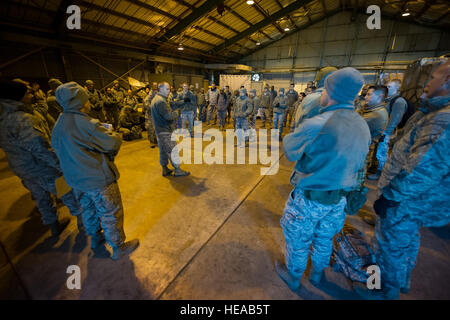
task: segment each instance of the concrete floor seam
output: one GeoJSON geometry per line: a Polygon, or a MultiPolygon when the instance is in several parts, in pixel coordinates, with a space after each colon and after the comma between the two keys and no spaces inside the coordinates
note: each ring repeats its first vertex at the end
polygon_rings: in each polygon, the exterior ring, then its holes
{"type": "MultiPolygon", "coordinates": [[[[233,215],[242,205],[250,195],[260,184],[264,179],[267,175],[263,175],[239,203],[232,211],[224,220],[220,225],[211,235],[205,242],[195,253],[189,260],[180,270],[161,293],[157,296],[156,300],[160,300],[160,299],[164,294],[167,290],[176,280],[191,263],[197,256],[202,250],[213,238],[222,228],[226,223],[233,215]]],[[[276,163],[279,163],[284,154],[282,153],[276,163]]]]}

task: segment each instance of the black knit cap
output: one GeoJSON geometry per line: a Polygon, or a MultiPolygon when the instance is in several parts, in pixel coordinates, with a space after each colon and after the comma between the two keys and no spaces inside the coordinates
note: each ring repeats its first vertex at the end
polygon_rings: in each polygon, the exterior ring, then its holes
{"type": "Polygon", "coordinates": [[[0,99],[7,99],[19,101],[24,97],[27,91],[27,86],[23,83],[15,81],[5,80],[1,79],[3,80],[0,80],[0,99]]]}

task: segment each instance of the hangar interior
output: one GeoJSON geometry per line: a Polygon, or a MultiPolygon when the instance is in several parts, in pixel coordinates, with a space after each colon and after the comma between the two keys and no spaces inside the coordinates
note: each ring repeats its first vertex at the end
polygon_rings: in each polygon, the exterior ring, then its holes
{"type": "MultiPolygon", "coordinates": [[[[74,81],[84,86],[86,79],[93,80],[95,89],[103,91],[117,81],[123,88],[133,90],[143,85],[166,81],[176,89],[187,83],[206,92],[214,81],[221,89],[223,80],[233,76],[248,76],[248,81],[231,85],[232,92],[242,85],[249,91],[254,88],[260,96],[265,85],[287,89],[293,83],[296,91],[303,93],[322,67],[353,67],[361,73],[366,84],[381,84],[393,79],[402,79],[421,59],[448,56],[450,49],[450,6],[446,0],[258,0],[254,1],[228,0],[6,0],[0,2],[0,77],[9,80],[17,78],[39,85],[44,93],[50,89],[48,79],[55,78],[65,82],[74,81]],[[81,8],[81,29],[67,29],[67,10],[71,4],[81,8]],[[379,6],[381,15],[381,29],[367,28],[369,5],[379,6]]],[[[131,255],[118,261],[92,254],[88,238],[77,230],[76,218],[72,217],[70,224],[57,238],[51,237],[48,227],[42,224],[40,214],[30,193],[10,167],[6,153],[0,147],[0,297],[7,299],[351,299],[360,299],[346,276],[330,267],[325,270],[326,279],[319,288],[302,278],[301,292],[293,293],[276,274],[274,262],[283,259],[285,243],[280,223],[284,207],[292,189],[290,178],[295,162],[288,161],[281,146],[278,160],[270,164],[182,164],[191,174],[186,177],[162,177],[158,148],[150,148],[145,129],[141,139],[123,142],[115,161],[120,174],[119,184],[124,208],[124,227],[127,239],[139,238],[140,246],[131,255]],[[72,290],[67,287],[67,268],[72,264],[81,268],[81,289],[72,290]],[[278,167],[276,175],[261,175],[261,167],[278,167]]],[[[412,272],[410,293],[400,295],[400,299],[449,299],[450,227],[421,228],[421,245],[416,266],[412,272]]],[[[346,217],[346,223],[360,230],[369,245],[374,240],[374,227],[363,218],[375,218],[373,203],[378,197],[377,182],[367,180],[363,183],[369,190],[366,202],[356,215],[346,217]]],[[[68,209],[60,201],[57,205],[60,217],[70,217],[68,209]]],[[[195,148],[203,150],[211,143],[207,133],[195,148]]],[[[262,121],[258,113],[255,124],[259,129],[262,121]]],[[[233,129],[233,123],[227,122],[226,129],[233,129]]],[[[203,124],[203,131],[213,128],[203,124]]]]}

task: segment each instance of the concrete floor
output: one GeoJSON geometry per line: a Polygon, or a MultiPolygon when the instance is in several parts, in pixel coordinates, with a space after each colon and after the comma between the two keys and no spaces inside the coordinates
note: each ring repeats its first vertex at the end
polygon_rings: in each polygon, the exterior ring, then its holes
{"type": "MultiPolygon", "coordinates": [[[[316,289],[305,278],[299,295],[292,293],[278,277],[274,269],[274,260],[283,258],[284,240],[279,223],[285,203],[291,189],[289,178],[293,165],[280,153],[279,170],[276,175],[260,176],[260,165],[182,165],[192,173],[190,177],[166,178],[161,176],[158,149],[150,149],[146,138],[131,142],[125,142],[116,160],[121,176],[119,182],[125,210],[125,231],[128,239],[139,238],[141,246],[128,258],[115,262],[106,256],[93,256],[88,241],[77,232],[75,218],[57,241],[51,239],[49,230],[40,223],[40,217],[28,192],[8,167],[4,153],[0,149],[0,241],[3,248],[0,252],[0,298],[31,299],[358,299],[344,275],[327,268],[322,289],[316,289]],[[69,265],[77,265],[81,268],[82,290],[69,290],[66,286],[67,275],[66,270],[69,265]]],[[[401,299],[450,299],[450,227],[437,229],[423,229],[418,264],[412,274],[412,289],[408,295],[401,295],[401,299]]],[[[357,216],[347,217],[347,222],[362,230],[369,243],[373,237],[373,228],[362,221],[362,215],[374,215],[370,210],[375,193],[372,189],[367,203],[357,216]]],[[[67,208],[60,206],[59,213],[69,217],[67,208]]],[[[369,187],[374,190],[373,182],[369,187]]]]}

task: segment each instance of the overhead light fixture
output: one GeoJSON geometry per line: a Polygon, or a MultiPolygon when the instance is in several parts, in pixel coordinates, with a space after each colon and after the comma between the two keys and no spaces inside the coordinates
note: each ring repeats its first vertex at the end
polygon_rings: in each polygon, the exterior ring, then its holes
{"type": "Polygon", "coordinates": [[[256,46],[259,46],[261,43],[260,42],[256,42],[256,46]]]}
{"type": "Polygon", "coordinates": [[[402,16],[404,16],[405,17],[410,15],[410,13],[408,9],[406,9],[406,10],[403,14],[402,12],[402,16]]]}
{"type": "Polygon", "coordinates": [[[253,2],[255,1],[249,0],[245,2],[249,5],[253,5],[255,3],[253,2]]]}
{"type": "Polygon", "coordinates": [[[289,27],[285,27],[287,28],[283,28],[285,29],[283,30],[287,32],[291,30],[290,29],[289,27]]]}
{"type": "Polygon", "coordinates": [[[179,44],[178,49],[179,50],[181,51],[185,49],[183,47],[182,44],[179,44]]]}

